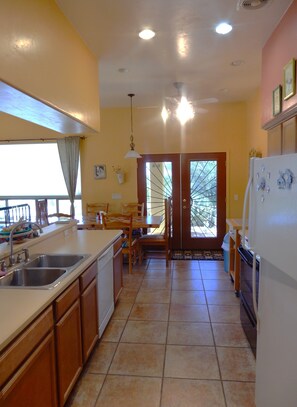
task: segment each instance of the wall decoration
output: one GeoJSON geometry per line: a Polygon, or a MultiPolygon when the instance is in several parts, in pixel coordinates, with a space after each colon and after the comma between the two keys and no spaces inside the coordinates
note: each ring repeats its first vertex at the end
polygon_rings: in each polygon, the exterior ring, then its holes
{"type": "Polygon", "coordinates": [[[278,85],[273,91],[273,116],[274,116],[280,113],[282,109],[282,89],[281,85],[278,85]]]}
{"type": "Polygon", "coordinates": [[[106,165],[101,164],[98,164],[94,165],[94,178],[97,179],[105,179],[106,177],[106,165]]]}
{"type": "Polygon", "coordinates": [[[285,65],[284,70],[284,75],[283,94],[284,100],[288,99],[295,94],[296,90],[296,62],[294,58],[293,58],[285,65]]]}

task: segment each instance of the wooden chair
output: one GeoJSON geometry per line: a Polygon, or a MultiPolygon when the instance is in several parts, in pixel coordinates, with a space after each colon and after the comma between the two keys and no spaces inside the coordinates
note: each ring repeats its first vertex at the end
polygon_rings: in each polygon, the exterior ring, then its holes
{"type": "Polygon", "coordinates": [[[164,199],[164,207],[165,211],[164,216],[164,227],[162,233],[158,234],[150,234],[144,235],[138,239],[139,258],[140,265],[143,259],[144,249],[159,247],[164,248],[165,255],[166,259],[166,266],[168,266],[170,258],[171,248],[171,211],[172,209],[171,198],[164,199]]]}
{"type": "Polygon", "coordinates": [[[116,213],[112,213],[108,214],[102,214],[103,229],[114,229],[123,231],[122,238],[122,255],[128,255],[129,265],[129,273],[132,273],[132,267],[136,262],[138,249],[137,248],[137,238],[132,236],[132,214],[127,215],[116,213]]]}
{"type": "Polygon", "coordinates": [[[48,226],[50,223],[49,218],[67,218],[71,219],[73,217],[69,214],[59,213],[48,214],[48,212],[47,199],[40,199],[42,200],[37,200],[36,205],[36,222],[41,226],[48,226]]]}
{"type": "Polygon", "coordinates": [[[48,212],[47,199],[40,199],[36,201],[36,222],[41,226],[47,226],[49,225],[48,218],[48,212]]]}
{"type": "MultiPolygon", "coordinates": [[[[134,202],[136,203],[122,203],[122,213],[125,214],[132,214],[133,217],[142,216],[144,215],[144,203],[140,203],[134,202]]],[[[139,237],[143,235],[143,229],[141,228],[137,228],[139,229],[133,229],[132,234],[135,237],[139,237]]]]}
{"type": "Polygon", "coordinates": [[[134,216],[143,216],[144,214],[144,203],[122,203],[122,213],[125,214],[131,214],[134,216]]]}
{"type": "Polygon", "coordinates": [[[109,205],[109,203],[87,203],[86,210],[86,215],[89,216],[93,216],[95,217],[98,213],[103,212],[108,213],[109,205]]]}

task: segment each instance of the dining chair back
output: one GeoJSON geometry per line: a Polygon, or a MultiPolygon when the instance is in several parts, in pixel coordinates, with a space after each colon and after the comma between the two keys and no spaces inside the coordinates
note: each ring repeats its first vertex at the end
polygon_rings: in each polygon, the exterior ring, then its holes
{"type": "Polygon", "coordinates": [[[38,199],[36,202],[36,221],[41,227],[43,226],[47,226],[49,225],[48,216],[48,210],[47,199],[38,199]]]}
{"type": "Polygon", "coordinates": [[[168,266],[170,258],[171,252],[171,220],[172,206],[172,202],[171,198],[166,198],[164,201],[164,227],[162,233],[158,234],[147,234],[140,237],[138,241],[139,255],[139,262],[141,263],[146,250],[151,249],[158,248],[163,248],[164,250],[166,261],[166,266],[168,266]]]}
{"type": "Polygon", "coordinates": [[[105,203],[101,202],[103,203],[87,203],[86,208],[86,212],[87,216],[94,216],[94,217],[98,214],[102,212],[104,213],[108,213],[109,205],[109,203],[105,203]]]}
{"type": "Polygon", "coordinates": [[[144,214],[144,203],[130,202],[132,203],[122,203],[122,213],[125,214],[131,214],[134,216],[143,216],[144,214]]]}
{"type": "Polygon", "coordinates": [[[103,212],[102,217],[103,229],[111,229],[122,230],[122,255],[128,255],[129,267],[129,273],[132,273],[132,266],[136,263],[137,259],[137,239],[132,234],[132,214],[127,215],[119,213],[115,213],[105,214],[103,212]]]}

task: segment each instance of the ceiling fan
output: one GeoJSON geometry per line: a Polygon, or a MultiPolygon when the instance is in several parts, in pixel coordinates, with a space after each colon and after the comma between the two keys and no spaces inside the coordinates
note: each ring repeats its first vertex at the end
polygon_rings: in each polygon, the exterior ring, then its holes
{"type": "Polygon", "coordinates": [[[165,97],[162,111],[161,115],[164,122],[171,116],[175,117],[179,120],[182,125],[194,117],[196,113],[206,113],[207,109],[197,106],[201,104],[217,103],[218,99],[214,98],[210,98],[202,99],[195,101],[187,100],[184,84],[183,82],[174,82],[173,85],[177,91],[177,97],[165,97]]]}

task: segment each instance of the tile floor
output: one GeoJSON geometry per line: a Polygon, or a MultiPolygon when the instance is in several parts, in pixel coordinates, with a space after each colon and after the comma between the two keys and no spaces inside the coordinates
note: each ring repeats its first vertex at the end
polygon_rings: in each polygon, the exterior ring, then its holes
{"type": "Polygon", "coordinates": [[[167,269],[164,261],[150,259],[145,265],[135,267],[132,276],[124,269],[124,287],[112,318],[103,336],[94,351],[83,373],[68,402],[66,407],[254,407],[255,360],[240,324],[239,301],[234,294],[230,279],[224,271],[223,261],[192,261],[174,260],[167,269]]]}

